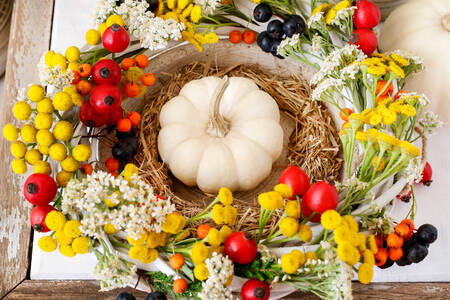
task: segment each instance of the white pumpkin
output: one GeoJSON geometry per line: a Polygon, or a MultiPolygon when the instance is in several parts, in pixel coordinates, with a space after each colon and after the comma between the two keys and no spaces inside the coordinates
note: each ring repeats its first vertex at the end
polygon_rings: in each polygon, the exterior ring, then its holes
{"type": "Polygon", "coordinates": [[[280,119],[280,113],[276,102],[270,95],[260,89],[252,80],[240,77],[220,78],[211,76],[189,82],[181,90],[178,96],[174,97],[163,106],[159,118],[161,128],[158,138],[158,150],[163,161],[167,164],[173,175],[188,186],[197,186],[203,191],[209,193],[215,193],[223,186],[227,187],[234,191],[242,191],[249,190],[255,187],[271,173],[272,163],[278,159],[282,151],[283,143],[283,131],[279,123],[280,119]]]}
{"type": "Polygon", "coordinates": [[[396,50],[396,49],[405,50],[420,56],[424,59],[426,70],[414,77],[408,80],[405,89],[409,91],[414,91],[425,93],[431,101],[430,108],[438,114],[441,120],[448,121],[450,114],[450,95],[448,86],[450,79],[450,0],[408,0],[405,4],[394,10],[388,17],[381,30],[380,45],[383,51],[396,50]]]}

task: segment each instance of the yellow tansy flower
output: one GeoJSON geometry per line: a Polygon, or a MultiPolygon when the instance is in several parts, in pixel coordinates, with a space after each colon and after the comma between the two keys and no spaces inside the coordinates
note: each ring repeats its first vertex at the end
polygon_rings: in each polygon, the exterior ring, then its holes
{"type": "Polygon", "coordinates": [[[405,74],[402,68],[396,64],[397,63],[391,61],[390,63],[389,61],[389,70],[397,76],[401,78],[405,78],[405,74]]]}
{"type": "Polygon", "coordinates": [[[58,245],[56,240],[50,236],[43,236],[45,237],[41,237],[38,242],[38,245],[40,249],[46,252],[51,252],[55,250],[56,250],[57,246],[58,245]]]}
{"type": "Polygon", "coordinates": [[[375,236],[373,234],[369,234],[367,238],[367,241],[368,249],[373,252],[371,253],[376,253],[378,250],[378,248],[376,244],[375,236]]]}
{"type": "Polygon", "coordinates": [[[77,254],[76,253],[73,249],[71,245],[60,245],[59,250],[59,252],[63,255],[67,257],[73,257],[77,254]]]}
{"type": "Polygon", "coordinates": [[[310,262],[314,260],[317,261],[318,259],[315,253],[316,252],[309,251],[307,253],[306,251],[305,258],[306,256],[306,261],[310,261],[310,262]]]}
{"type": "Polygon", "coordinates": [[[351,5],[350,1],[346,0],[343,0],[336,4],[333,8],[334,9],[337,11],[347,8],[351,5]]]}
{"type": "Polygon", "coordinates": [[[211,246],[216,247],[220,245],[222,241],[222,238],[220,233],[218,229],[214,228],[211,228],[208,233],[206,240],[211,246]]]}
{"type": "Polygon", "coordinates": [[[368,264],[372,266],[375,264],[375,260],[373,252],[367,249],[363,251],[363,262],[368,264]]]}
{"type": "Polygon", "coordinates": [[[294,257],[295,256],[298,261],[300,266],[302,266],[306,261],[306,255],[302,252],[300,250],[294,249],[296,250],[292,250],[291,253],[294,257]]]}
{"type": "Polygon", "coordinates": [[[364,264],[361,264],[358,270],[358,278],[361,284],[366,284],[370,283],[373,277],[373,266],[370,265],[366,263],[362,263],[364,264]]]}
{"type": "Polygon", "coordinates": [[[215,223],[219,225],[224,223],[225,219],[225,208],[219,204],[215,204],[213,207],[212,212],[212,219],[213,219],[215,223]]]}
{"type": "Polygon", "coordinates": [[[278,184],[274,187],[274,191],[275,191],[281,194],[283,198],[288,198],[292,197],[293,193],[291,187],[283,183],[279,184],[278,184]]]}
{"type": "Polygon", "coordinates": [[[333,4],[324,3],[326,4],[322,4],[318,6],[312,11],[311,16],[312,16],[320,12],[324,12],[329,9],[332,5],[333,4]]]}
{"type": "Polygon", "coordinates": [[[260,205],[264,208],[268,210],[272,210],[279,209],[283,207],[283,198],[281,194],[275,191],[270,191],[272,192],[267,192],[263,193],[258,196],[258,201],[260,205]]]}
{"type": "Polygon", "coordinates": [[[205,261],[208,256],[208,248],[204,243],[200,242],[197,242],[192,246],[191,257],[192,260],[195,265],[199,264],[205,261]]]}
{"type": "Polygon", "coordinates": [[[321,223],[325,229],[330,230],[332,230],[338,227],[342,222],[342,218],[339,213],[335,210],[326,210],[321,216],[321,223]]]}
{"type": "Polygon", "coordinates": [[[138,239],[135,239],[129,236],[127,236],[127,241],[132,245],[143,245],[146,241],[148,237],[148,233],[146,232],[144,232],[144,233],[140,235],[138,239]]]}
{"type": "Polygon", "coordinates": [[[219,191],[219,196],[220,202],[221,202],[225,205],[231,205],[233,202],[233,196],[231,190],[225,187],[221,187],[219,191]]]}
{"type": "Polygon", "coordinates": [[[378,172],[383,170],[385,166],[385,161],[382,157],[378,163],[379,158],[380,157],[376,156],[372,159],[372,167],[378,171],[378,172]],[[377,166],[378,164],[378,168],[377,166]]]}
{"type": "Polygon", "coordinates": [[[295,273],[300,266],[300,262],[298,256],[294,255],[290,253],[287,253],[281,256],[281,266],[282,270],[286,273],[291,274],[295,273]]]}
{"type": "Polygon", "coordinates": [[[45,222],[48,228],[54,231],[60,231],[64,229],[66,222],[66,217],[60,212],[56,210],[53,210],[46,215],[45,222]]]}
{"type": "Polygon", "coordinates": [[[328,25],[330,25],[333,20],[336,16],[337,12],[333,7],[332,9],[330,9],[327,13],[325,17],[325,20],[328,25]]]}
{"type": "Polygon", "coordinates": [[[411,117],[416,115],[416,110],[413,106],[409,105],[401,105],[400,108],[400,112],[408,117],[411,117]]]}
{"type": "Polygon", "coordinates": [[[192,10],[190,14],[190,18],[194,23],[198,23],[202,16],[202,11],[200,6],[199,5],[195,5],[192,9],[192,10]]]}
{"type": "Polygon", "coordinates": [[[79,254],[83,254],[88,253],[89,247],[90,242],[88,237],[83,236],[81,237],[75,238],[72,243],[72,247],[75,253],[79,254]]]}
{"type": "Polygon", "coordinates": [[[298,235],[299,237],[302,241],[307,242],[311,241],[312,237],[312,231],[310,227],[308,225],[304,224],[300,224],[299,227],[298,231],[298,235]]]}
{"type": "Polygon", "coordinates": [[[292,217],[284,217],[280,222],[279,226],[281,231],[283,235],[287,237],[291,237],[295,235],[297,232],[299,225],[296,219],[292,217]]]}
{"type": "Polygon", "coordinates": [[[402,141],[399,146],[403,149],[410,154],[412,154],[414,156],[419,156],[420,154],[420,149],[412,144],[406,141],[402,141]]]}
{"type": "Polygon", "coordinates": [[[195,278],[201,281],[206,280],[209,276],[209,271],[205,263],[203,263],[196,265],[194,268],[194,274],[195,278]]]}
{"type": "MultiPolygon", "coordinates": [[[[300,216],[301,211],[301,207],[297,200],[293,200],[291,201],[287,201],[285,207],[285,212],[287,216],[295,218],[299,218],[300,216]]],[[[292,196],[292,193],[291,194],[292,196]]]]}
{"type": "Polygon", "coordinates": [[[400,55],[393,53],[389,55],[397,64],[403,67],[408,66],[409,64],[409,60],[400,55]]]}
{"type": "Polygon", "coordinates": [[[230,234],[231,236],[232,230],[229,226],[225,225],[223,225],[220,230],[220,234],[221,236],[222,242],[225,242],[226,239],[230,234]]]}

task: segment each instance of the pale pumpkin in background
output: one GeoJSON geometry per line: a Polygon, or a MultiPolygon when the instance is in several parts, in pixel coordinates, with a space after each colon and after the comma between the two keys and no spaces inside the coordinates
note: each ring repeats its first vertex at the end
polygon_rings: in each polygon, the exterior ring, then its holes
{"type": "Polygon", "coordinates": [[[383,51],[387,51],[399,49],[408,51],[423,58],[426,68],[423,72],[409,79],[406,84],[405,89],[409,91],[415,91],[426,94],[431,102],[429,108],[439,115],[440,119],[445,122],[449,122],[450,112],[450,91],[449,87],[450,81],[450,0],[408,0],[405,4],[397,8],[391,13],[382,27],[380,38],[380,46],[383,51]]]}
{"type": "Polygon", "coordinates": [[[173,98],[164,105],[160,113],[160,122],[161,128],[158,138],[158,148],[160,156],[168,166],[174,176],[188,186],[197,186],[203,191],[209,193],[215,193],[223,186],[227,187],[234,191],[246,191],[254,188],[271,173],[272,163],[278,159],[282,151],[283,143],[283,131],[280,125],[280,115],[278,105],[270,95],[260,89],[252,80],[240,77],[220,78],[210,76],[187,83],[181,90],[178,96],[173,98]]]}

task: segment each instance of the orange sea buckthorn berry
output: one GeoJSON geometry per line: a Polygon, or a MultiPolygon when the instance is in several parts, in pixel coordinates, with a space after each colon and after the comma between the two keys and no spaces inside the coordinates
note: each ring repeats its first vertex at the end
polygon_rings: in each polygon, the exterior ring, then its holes
{"type": "Polygon", "coordinates": [[[413,232],[413,231],[415,228],[414,222],[412,220],[408,219],[403,219],[405,220],[402,220],[400,224],[406,224],[408,226],[409,230],[409,232],[413,232]]]}
{"type": "Polygon", "coordinates": [[[130,120],[126,118],[121,118],[123,119],[118,120],[117,125],[117,129],[121,132],[129,132],[131,130],[132,124],[130,120]]]}
{"type": "Polygon", "coordinates": [[[138,84],[131,82],[129,82],[125,85],[124,92],[126,96],[132,98],[136,97],[139,93],[140,92],[140,88],[138,84]]]}
{"type": "Polygon", "coordinates": [[[375,260],[375,264],[378,266],[381,266],[385,264],[387,260],[388,256],[388,252],[387,249],[383,248],[378,248],[378,250],[376,254],[374,256],[375,260]]]}
{"type": "Polygon", "coordinates": [[[243,41],[247,44],[252,44],[254,43],[256,39],[256,35],[255,32],[249,29],[247,29],[243,32],[242,37],[243,41]]]}
{"type": "Polygon", "coordinates": [[[353,110],[349,108],[343,108],[339,113],[340,118],[345,121],[348,121],[348,118],[351,113],[353,113],[353,110]]]}
{"type": "Polygon", "coordinates": [[[393,248],[400,248],[403,244],[403,238],[394,232],[388,235],[386,240],[388,247],[393,248]]]}
{"type": "Polygon", "coordinates": [[[91,83],[86,80],[81,80],[76,84],[76,88],[78,92],[84,96],[88,94],[89,94],[90,90],[91,92],[92,87],[91,83]]]}
{"type": "Polygon", "coordinates": [[[141,120],[141,116],[138,112],[134,111],[130,111],[132,112],[128,113],[127,118],[132,122],[130,123],[134,126],[140,125],[139,124],[141,120]]]}
{"type": "Polygon", "coordinates": [[[136,56],[135,60],[137,64],[140,68],[144,68],[148,66],[149,61],[147,56],[143,54],[139,54],[141,55],[136,56]]]}
{"type": "Polygon", "coordinates": [[[91,73],[92,68],[90,64],[81,64],[78,68],[78,72],[81,77],[88,77],[91,73]]]}
{"type": "Polygon", "coordinates": [[[170,266],[175,270],[177,270],[181,268],[184,264],[185,263],[185,259],[183,255],[179,253],[176,253],[170,257],[169,262],[170,266]]]}
{"type": "Polygon", "coordinates": [[[91,175],[93,172],[93,168],[91,164],[82,164],[80,168],[86,175],[91,175]]]}
{"type": "Polygon", "coordinates": [[[116,171],[119,167],[119,163],[116,158],[110,157],[105,161],[105,165],[108,170],[111,171],[116,171]]]}
{"type": "Polygon", "coordinates": [[[403,256],[403,252],[402,248],[389,248],[388,254],[390,259],[394,261],[398,260],[403,256]]]}
{"type": "Polygon", "coordinates": [[[385,87],[387,83],[387,81],[383,80],[379,80],[377,83],[376,91],[376,95],[377,95],[383,96],[390,95],[393,93],[393,85],[391,82],[388,86],[380,95],[380,93],[385,87]]]}
{"type": "Polygon", "coordinates": [[[377,96],[376,105],[377,105],[381,102],[382,102],[389,98],[389,96],[387,95],[382,95],[378,97],[377,96]]]}
{"type": "Polygon", "coordinates": [[[378,233],[375,237],[375,241],[378,248],[382,248],[383,246],[383,237],[379,234],[378,233]]]}
{"type": "Polygon", "coordinates": [[[186,291],[188,287],[188,285],[185,279],[181,278],[177,279],[173,282],[173,291],[176,293],[182,293],[186,291]]]}
{"type": "Polygon", "coordinates": [[[408,225],[407,225],[404,223],[400,223],[395,227],[395,231],[398,235],[402,237],[406,237],[410,232],[408,225]]]}
{"type": "Polygon", "coordinates": [[[136,64],[136,60],[132,58],[124,58],[121,63],[121,65],[122,69],[126,71],[131,67],[135,66],[136,64]]]}
{"type": "Polygon", "coordinates": [[[143,85],[147,86],[151,86],[155,83],[156,79],[154,75],[155,74],[150,73],[146,73],[141,76],[141,81],[143,85]]]}
{"type": "Polygon", "coordinates": [[[242,33],[238,30],[234,30],[229,33],[229,39],[231,43],[237,44],[241,42],[242,40],[242,33]]]}
{"type": "Polygon", "coordinates": [[[74,78],[72,82],[70,83],[74,84],[77,84],[81,79],[81,78],[78,72],[77,71],[73,72],[74,74],[74,78]]]}
{"type": "Polygon", "coordinates": [[[205,239],[208,234],[211,228],[211,226],[207,224],[202,224],[197,227],[197,236],[201,239],[205,239]]]}

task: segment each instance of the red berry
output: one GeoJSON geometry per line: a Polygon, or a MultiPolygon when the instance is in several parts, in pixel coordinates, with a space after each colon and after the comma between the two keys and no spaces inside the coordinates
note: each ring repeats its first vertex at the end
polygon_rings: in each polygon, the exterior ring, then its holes
{"type": "Polygon", "coordinates": [[[82,164],[80,167],[81,170],[87,175],[91,175],[93,172],[93,168],[91,164],[85,163],[87,164],[82,164]]]}
{"type": "Polygon", "coordinates": [[[359,29],[362,28],[370,29],[378,25],[380,21],[381,17],[379,8],[375,4],[371,2],[366,0],[356,2],[356,9],[354,13],[353,20],[355,27],[359,29]]]}
{"type": "Polygon", "coordinates": [[[326,181],[323,181],[313,184],[304,195],[302,200],[305,200],[308,207],[313,211],[319,214],[323,213],[327,210],[331,210],[336,209],[338,202],[338,193],[334,185],[330,184],[326,181]]]}
{"type": "Polygon", "coordinates": [[[107,159],[105,163],[106,168],[110,171],[116,171],[119,167],[119,163],[115,158],[111,157],[107,159]]]}
{"type": "Polygon", "coordinates": [[[95,111],[101,114],[109,114],[118,108],[121,104],[122,98],[122,94],[120,90],[116,87],[110,84],[103,84],[95,87],[92,92],[90,96],[90,102],[95,111]]]}
{"type": "Polygon", "coordinates": [[[377,37],[373,31],[369,29],[358,29],[353,32],[353,33],[350,39],[349,43],[358,46],[362,52],[363,51],[366,55],[369,55],[375,51],[377,47],[377,43],[378,43],[377,37]]]}
{"type": "Polygon", "coordinates": [[[402,248],[389,248],[388,254],[390,259],[394,261],[396,261],[400,259],[403,255],[403,251],[402,248]]]}
{"type": "Polygon", "coordinates": [[[253,44],[255,42],[256,38],[256,33],[253,31],[249,29],[248,29],[244,31],[242,35],[243,41],[247,44],[253,44]]]}
{"type": "Polygon", "coordinates": [[[100,114],[95,111],[88,100],[87,102],[84,102],[80,109],[79,115],[80,119],[80,120],[85,126],[90,127],[100,127],[106,124],[107,123],[110,116],[106,114],[100,114]]]}
{"type": "Polygon", "coordinates": [[[309,189],[310,185],[310,181],[308,177],[304,171],[300,168],[296,166],[292,165],[284,170],[280,176],[279,182],[287,185],[293,190],[293,196],[289,199],[296,199],[296,195],[301,196],[309,189]]]}
{"type": "Polygon", "coordinates": [[[237,44],[241,42],[242,40],[242,33],[238,30],[234,30],[229,33],[229,39],[231,43],[237,44]]]}
{"type": "Polygon", "coordinates": [[[248,264],[254,260],[257,254],[257,247],[256,242],[248,233],[240,232],[235,232],[228,236],[224,245],[224,251],[232,261],[241,264],[248,264]]]}
{"type": "Polygon", "coordinates": [[[103,59],[95,63],[92,69],[92,75],[94,80],[97,85],[104,84],[109,83],[107,84],[117,85],[120,81],[122,76],[120,67],[117,63],[110,59],[103,59]]]}
{"type": "Polygon", "coordinates": [[[46,226],[45,222],[45,218],[47,214],[56,209],[52,206],[47,204],[43,205],[38,205],[33,208],[31,212],[30,217],[31,226],[38,232],[47,232],[51,230],[46,226]]]}
{"type": "Polygon", "coordinates": [[[244,284],[241,289],[241,296],[242,300],[268,300],[270,296],[270,288],[268,284],[264,282],[257,279],[251,279],[244,283],[244,284]]]}
{"type": "Polygon", "coordinates": [[[47,174],[41,174],[37,173],[29,176],[26,181],[23,189],[25,198],[31,203],[35,205],[46,205],[51,202],[54,198],[57,192],[57,186],[55,180],[47,174]]]}
{"type": "Polygon", "coordinates": [[[374,256],[375,260],[375,264],[378,266],[383,266],[386,262],[388,258],[388,253],[387,249],[383,248],[378,248],[378,250],[376,254],[374,256]]]}
{"type": "Polygon", "coordinates": [[[420,182],[427,186],[429,186],[432,182],[432,170],[431,166],[427,161],[426,163],[423,170],[422,174],[422,178],[420,182]]]}
{"type": "Polygon", "coordinates": [[[114,24],[107,28],[104,32],[102,36],[102,42],[105,49],[109,51],[114,53],[121,52],[127,49],[130,41],[129,34],[124,28],[117,24],[114,24]]]}

